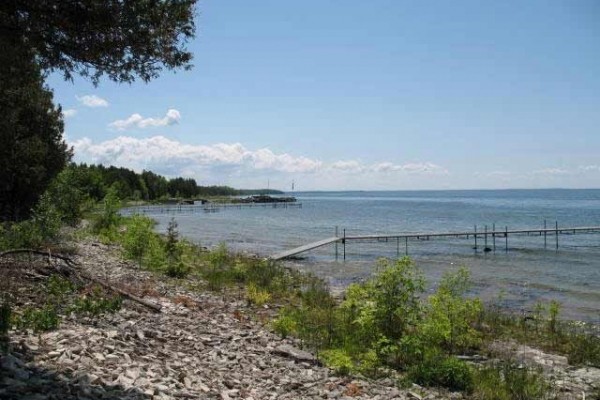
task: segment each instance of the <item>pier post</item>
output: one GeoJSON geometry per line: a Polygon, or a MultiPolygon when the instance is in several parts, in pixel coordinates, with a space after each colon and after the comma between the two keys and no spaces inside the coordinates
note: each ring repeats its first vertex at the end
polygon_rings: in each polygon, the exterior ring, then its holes
{"type": "Polygon", "coordinates": [[[505,251],[508,252],[508,228],[509,227],[505,226],[505,251]]]}
{"type": "Polygon", "coordinates": [[[400,245],[400,237],[397,237],[397,254],[396,258],[399,258],[400,250],[399,251],[400,245]]]}
{"type": "Polygon", "coordinates": [[[548,248],[547,247],[547,231],[546,233],[547,226],[547,222],[548,221],[544,220],[544,249],[548,248]]]}
{"type": "Polygon", "coordinates": [[[555,229],[556,245],[556,250],[558,250],[559,246],[559,241],[558,237],[559,233],[558,228],[558,223],[556,220],[555,225],[555,229]]]}
{"type": "Polygon", "coordinates": [[[408,236],[406,236],[405,239],[405,255],[408,256],[408,236]]]}
{"type": "Polygon", "coordinates": [[[488,236],[487,231],[488,231],[487,227],[488,228],[486,224],[484,227],[484,251],[487,252],[488,244],[487,238],[488,236]]]}
{"type": "Polygon", "coordinates": [[[343,241],[342,239],[343,247],[343,259],[345,262],[346,258],[346,230],[344,227],[343,232],[343,241]]]}
{"type": "Polygon", "coordinates": [[[477,251],[477,225],[475,225],[474,228],[474,244],[475,242],[474,249],[476,253],[477,251]]]}
{"type": "MultiPolygon", "coordinates": [[[[335,244],[335,260],[338,261],[338,241],[336,241],[335,244]]],[[[335,226],[335,237],[338,237],[338,226],[335,226]]]]}
{"type": "Polygon", "coordinates": [[[497,251],[496,250],[496,242],[495,237],[496,239],[496,234],[495,223],[493,223],[493,228],[492,226],[493,234],[492,232],[493,246],[493,252],[497,251]]]}

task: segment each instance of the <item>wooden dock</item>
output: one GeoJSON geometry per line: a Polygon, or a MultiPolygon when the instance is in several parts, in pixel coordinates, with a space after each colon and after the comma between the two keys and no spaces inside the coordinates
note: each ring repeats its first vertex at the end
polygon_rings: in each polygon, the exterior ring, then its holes
{"type": "Polygon", "coordinates": [[[275,260],[279,260],[283,259],[308,251],[327,245],[333,243],[337,242],[342,239],[338,237],[331,237],[326,239],[325,239],[302,246],[289,250],[278,253],[268,258],[275,260]]]}
{"type": "Polygon", "coordinates": [[[474,243],[473,248],[476,252],[481,244],[484,252],[496,251],[496,238],[502,238],[504,243],[503,248],[508,252],[508,239],[510,235],[544,236],[544,249],[548,246],[547,237],[553,237],[557,250],[559,246],[559,235],[588,234],[595,234],[600,233],[600,226],[578,227],[559,227],[557,222],[553,228],[547,228],[544,221],[544,228],[535,228],[510,230],[506,228],[498,231],[493,224],[490,231],[486,225],[483,230],[478,230],[476,225],[473,231],[413,233],[390,234],[354,235],[346,236],[345,231],[343,236],[335,236],[278,253],[268,257],[273,260],[279,260],[306,252],[332,243],[336,243],[336,261],[338,257],[337,243],[341,243],[343,247],[343,255],[345,260],[346,244],[351,241],[360,242],[395,242],[398,255],[400,255],[400,244],[404,245],[404,253],[408,256],[408,240],[428,240],[436,238],[458,238],[473,239],[474,243]]]}
{"type": "Polygon", "coordinates": [[[227,209],[267,208],[302,208],[302,203],[292,202],[272,202],[268,203],[211,203],[199,204],[172,204],[135,206],[122,209],[121,212],[122,215],[145,214],[155,215],[158,214],[170,214],[206,212],[206,213],[215,212],[227,209]]]}

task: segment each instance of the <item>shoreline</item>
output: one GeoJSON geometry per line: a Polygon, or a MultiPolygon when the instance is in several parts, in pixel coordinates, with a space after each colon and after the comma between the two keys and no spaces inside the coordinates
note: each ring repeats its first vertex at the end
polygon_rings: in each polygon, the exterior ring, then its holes
{"type": "MultiPolygon", "coordinates": [[[[455,400],[469,398],[461,393],[415,385],[408,388],[399,387],[394,379],[387,377],[372,379],[340,376],[317,362],[315,356],[302,349],[300,340],[291,338],[284,339],[272,332],[266,322],[279,310],[277,303],[265,308],[249,305],[235,288],[218,292],[191,290],[199,283],[198,278],[171,279],[144,269],[135,263],[121,259],[119,245],[104,245],[93,238],[75,243],[77,261],[86,272],[120,285],[148,300],[161,304],[163,310],[157,314],[125,299],[121,311],[92,318],[66,316],[58,329],[37,336],[23,332],[11,332],[12,347],[19,350],[1,360],[1,366],[9,371],[10,380],[7,385],[0,385],[0,393],[6,394],[8,399],[17,398],[24,393],[75,393],[100,397],[109,394],[126,399],[167,399],[185,397],[232,399],[239,398],[264,399],[276,394],[278,398],[287,399],[347,398],[350,392],[354,398],[370,399],[374,398],[402,400],[416,398],[455,400]],[[27,380],[27,385],[18,384],[23,378],[27,380]]],[[[500,341],[493,350],[503,354],[512,354],[527,365],[543,370],[544,376],[549,376],[563,399],[583,398],[581,394],[592,391],[595,380],[600,381],[600,369],[588,367],[570,367],[565,356],[558,356],[524,345],[500,341]]],[[[478,363],[489,359],[478,355],[468,362],[478,363]]]]}

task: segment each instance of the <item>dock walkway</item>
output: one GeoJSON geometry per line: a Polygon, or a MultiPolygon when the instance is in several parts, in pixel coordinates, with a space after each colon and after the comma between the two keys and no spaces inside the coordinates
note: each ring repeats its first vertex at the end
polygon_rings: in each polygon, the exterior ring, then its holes
{"type": "Polygon", "coordinates": [[[280,260],[330,244],[338,242],[344,244],[344,255],[345,253],[345,244],[351,241],[387,241],[396,241],[398,245],[398,254],[400,241],[404,241],[406,248],[406,254],[408,254],[408,240],[428,240],[431,238],[474,238],[474,249],[477,250],[478,246],[478,239],[484,239],[484,251],[488,251],[492,250],[488,246],[488,238],[492,239],[493,252],[496,248],[496,238],[504,238],[505,243],[505,247],[508,251],[508,239],[509,235],[538,235],[544,237],[544,247],[547,247],[547,236],[554,236],[557,250],[558,248],[558,235],[585,234],[595,234],[600,233],[600,226],[578,227],[558,227],[558,222],[554,228],[540,228],[508,230],[507,226],[504,230],[496,230],[495,225],[489,232],[486,225],[484,231],[477,231],[477,227],[472,231],[415,233],[363,235],[343,236],[336,236],[314,242],[285,251],[277,253],[268,258],[272,260],[280,260]]]}
{"type": "Polygon", "coordinates": [[[294,255],[309,251],[338,241],[342,238],[338,237],[331,237],[326,239],[325,239],[285,251],[276,254],[268,258],[275,260],[279,260],[290,257],[294,255]]]}

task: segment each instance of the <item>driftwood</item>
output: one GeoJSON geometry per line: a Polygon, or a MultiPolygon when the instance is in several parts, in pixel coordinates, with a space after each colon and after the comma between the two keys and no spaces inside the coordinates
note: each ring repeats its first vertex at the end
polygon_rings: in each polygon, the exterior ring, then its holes
{"type": "Polygon", "coordinates": [[[57,268],[58,272],[69,277],[73,275],[83,278],[98,284],[105,288],[117,293],[129,299],[145,306],[156,312],[161,312],[161,305],[146,300],[132,294],[105,281],[82,272],[76,268],[76,263],[69,257],[58,254],[54,254],[49,251],[42,251],[31,249],[12,249],[0,253],[0,258],[10,255],[21,254],[32,254],[46,256],[50,259],[55,258],[61,260],[67,265],[67,269],[61,268],[57,268]]]}

